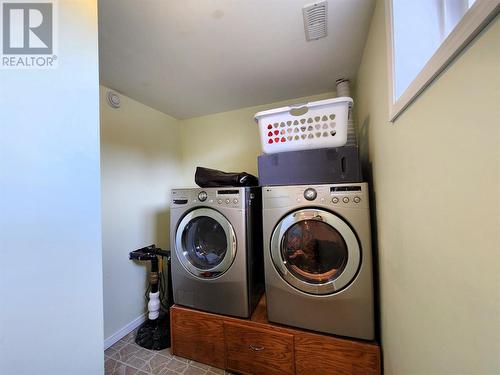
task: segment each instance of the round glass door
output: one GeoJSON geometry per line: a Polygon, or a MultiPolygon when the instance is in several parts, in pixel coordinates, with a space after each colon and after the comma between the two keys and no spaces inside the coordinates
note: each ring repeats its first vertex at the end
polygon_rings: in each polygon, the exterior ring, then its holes
{"type": "Polygon", "coordinates": [[[292,225],[284,234],[281,246],[281,256],[288,270],[296,277],[306,282],[314,284],[322,284],[334,280],[343,270],[347,263],[348,255],[347,246],[343,238],[336,229],[323,222],[315,220],[303,220],[292,225]]]}
{"type": "Polygon", "coordinates": [[[205,270],[213,268],[220,264],[226,255],[227,249],[227,238],[223,228],[215,219],[207,216],[200,216],[190,221],[183,230],[182,243],[185,250],[188,261],[194,266],[199,269],[205,270]]]}
{"type": "Polygon", "coordinates": [[[213,209],[201,208],[190,212],[181,220],[176,233],[176,253],[181,263],[187,271],[198,277],[207,278],[213,278],[218,276],[225,272],[233,262],[236,251],[236,239],[233,228],[227,219],[221,214],[213,209]]]}
{"type": "Polygon", "coordinates": [[[359,245],[356,237],[352,230],[342,219],[327,211],[307,209],[292,213],[285,217],[276,227],[271,240],[271,254],[275,267],[284,279],[293,286],[302,291],[313,294],[329,294],[334,293],[346,287],[354,278],[360,265],[361,258],[359,245]]]}

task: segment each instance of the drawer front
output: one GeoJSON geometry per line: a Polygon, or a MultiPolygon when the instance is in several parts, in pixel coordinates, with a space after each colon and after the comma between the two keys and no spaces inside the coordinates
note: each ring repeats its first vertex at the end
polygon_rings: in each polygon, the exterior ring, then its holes
{"type": "Polygon", "coordinates": [[[299,332],[294,337],[296,368],[296,375],[329,375],[333,374],[340,375],[380,375],[380,351],[378,346],[330,337],[321,336],[316,334],[299,332]]]}
{"type": "Polygon", "coordinates": [[[257,375],[281,375],[294,374],[294,344],[293,335],[277,332],[270,330],[250,328],[246,326],[238,324],[225,322],[224,327],[226,350],[226,368],[242,373],[257,375]]]}
{"type": "Polygon", "coordinates": [[[183,357],[188,358],[220,368],[224,368],[225,358],[224,335],[223,320],[212,315],[204,313],[176,307],[171,307],[171,328],[172,348],[173,354],[183,357]]]}

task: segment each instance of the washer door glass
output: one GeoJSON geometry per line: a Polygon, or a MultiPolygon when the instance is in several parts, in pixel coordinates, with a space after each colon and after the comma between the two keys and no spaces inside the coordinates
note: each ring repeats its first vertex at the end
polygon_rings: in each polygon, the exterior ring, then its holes
{"type": "Polygon", "coordinates": [[[184,268],[194,276],[202,278],[214,278],[221,275],[229,269],[236,255],[236,238],[234,230],[230,222],[218,211],[208,208],[198,208],[187,213],[179,223],[175,236],[175,249],[176,257],[184,268]]]}
{"type": "Polygon", "coordinates": [[[281,256],[287,268],[295,277],[306,282],[314,284],[323,284],[333,280],[341,274],[347,264],[348,254],[347,246],[341,234],[333,227],[323,222],[314,220],[305,220],[294,224],[285,232],[281,246],[281,256]]]}
{"type": "Polygon", "coordinates": [[[332,213],[321,209],[302,209],[293,212],[284,217],[276,226],[271,237],[271,257],[277,271],[288,284],[303,292],[318,295],[332,294],[338,292],[346,287],[354,280],[361,265],[361,249],[356,236],[346,221],[332,213]]]}
{"type": "Polygon", "coordinates": [[[210,217],[205,216],[201,216],[195,218],[188,223],[183,230],[182,241],[183,247],[186,254],[185,256],[192,265],[201,270],[206,270],[214,268],[221,263],[225,256],[227,251],[227,238],[223,228],[218,221],[210,217]]]}

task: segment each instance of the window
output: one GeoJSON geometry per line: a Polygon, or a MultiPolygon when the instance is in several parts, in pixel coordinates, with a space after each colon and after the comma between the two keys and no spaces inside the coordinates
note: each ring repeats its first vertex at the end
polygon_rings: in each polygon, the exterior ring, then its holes
{"type": "Polygon", "coordinates": [[[492,19],[499,9],[498,0],[385,0],[387,5],[389,66],[390,121],[393,121],[473,38],[492,19]]]}

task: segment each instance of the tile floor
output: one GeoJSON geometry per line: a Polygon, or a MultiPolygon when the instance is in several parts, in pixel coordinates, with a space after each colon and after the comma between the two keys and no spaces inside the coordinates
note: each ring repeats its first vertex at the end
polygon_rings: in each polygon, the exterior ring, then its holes
{"type": "Polygon", "coordinates": [[[135,332],[132,332],[117,342],[105,351],[105,375],[177,375],[181,374],[186,375],[203,375],[230,374],[230,372],[190,360],[172,355],[169,348],[159,351],[147,350],[135,344],[134,340],[135,332]]]}

